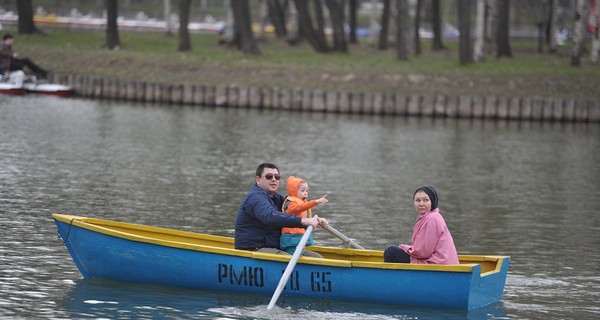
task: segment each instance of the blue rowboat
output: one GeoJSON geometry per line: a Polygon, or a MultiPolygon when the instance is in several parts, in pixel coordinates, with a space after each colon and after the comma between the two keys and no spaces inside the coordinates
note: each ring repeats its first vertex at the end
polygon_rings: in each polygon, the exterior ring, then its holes
{"type": "MultiPolygon", "coordinates": [[[[71,215],[53,214],[60,236],[84,278],[97,278],[128,282],[172,286],[213,291],[226,291],[267,295],[272,295],[291,256],[236,250],[232,238],[71,215]]],[[[324,259],[301,256],[281,296],[288,296],[391,304],[472,309],[484,306],[501,300],[508,271],[509,256],[459,256],[460,265],[424,265],[383,263],[383,251],[311,246],[310,250],[320,253],[324,259]]]]}

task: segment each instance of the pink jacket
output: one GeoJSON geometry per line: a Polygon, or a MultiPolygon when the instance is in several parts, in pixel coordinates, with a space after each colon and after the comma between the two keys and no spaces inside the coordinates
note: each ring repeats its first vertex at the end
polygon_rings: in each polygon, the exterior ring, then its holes
{"type": "Polygon", "coordinates": [[[438,207],[432,211],[429,211],[417,217],[417,221],[413,228],[412,246],[401,244],[400,248],[410,255],[411,259],[410,263],[419,264],[459,264],[457,253],[453,239],[441,214],[438,207]]]}

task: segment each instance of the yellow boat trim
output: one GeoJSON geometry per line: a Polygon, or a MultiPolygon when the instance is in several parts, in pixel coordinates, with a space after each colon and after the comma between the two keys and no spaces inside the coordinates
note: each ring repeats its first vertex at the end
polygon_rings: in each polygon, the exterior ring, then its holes
{"type": "MultiPolygon", "coordinates": [[[[217,254],[244,257],[262,260],[288,262],[292,256],[242,250],[234,249],[234,238],[189,232],[157,227],[100,219],[55,213],[51,216],[59,221],[85,229],[133,241],[217,254]]],[[[434,265],[383,263],[383,250],[360,250],[348,248],[341,248],[312,246],[308,248],[321,254],[325,259],[302,257],[298,261],[307,264],[340,267],[352,267],[403,270],[418,270],[462,272],[471,272],[476,265],[481,265],[482,274],[489,274],[500,271],[503,257],[493,256],[459,256],[460,265],[434,265]]]]}

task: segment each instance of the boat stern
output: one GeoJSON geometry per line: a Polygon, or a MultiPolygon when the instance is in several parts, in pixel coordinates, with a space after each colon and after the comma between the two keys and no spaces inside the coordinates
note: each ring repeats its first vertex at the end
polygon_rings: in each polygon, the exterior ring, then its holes
{"type": "Polygon", "coordinates": [[[478,308],[500,301],[502,298],[506,281],[510,261],[510,257],[506,256],[485,256],[485,262],[481,264],[481,271],[479,275],[475,273],[473,275],[473,280],[471,284],[471,292],[469,300],[468,309],[473,309],[478,308]]]}

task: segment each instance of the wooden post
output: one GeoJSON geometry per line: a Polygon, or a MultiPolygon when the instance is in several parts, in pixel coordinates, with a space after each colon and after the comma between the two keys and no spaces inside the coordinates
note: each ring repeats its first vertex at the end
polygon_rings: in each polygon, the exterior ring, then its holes
{"type": "Polygon", "coordinates": [[[576,102],[574,99],[571,99],[567,100],[563,107],[564,107],[563,112],[563,121],[565,121],[570,122],[575,120],[575,108],[576,102]]]}
{"type": "Polygon", "coordinates": [[[430,117],[434,117],[435,112],[434,109],[435,100],[435,96],[429,94],[421,97],[420,102],[420,114],[423,116],[430,117]]]}
{"type": "Polygon", "coordinates": [[[508,107],[508,118],[511,119],[517,120],[521,119],[521,113],[522,115],[521,109],[522,99],[517,97],[513,97],[511,98],[510,99],[510,103],[508,107]]]}
{"type": "Polygon", "coordinates": [[[326,100],[325,103],[325,107],[327,112],[334,113],[339,111],[338,103],[338,99],[339,93],[337,92],[327,92],[325,95],[326,100]]]}
{"type": "Polygon", "coordinates": [[[214,96],[214,106],[220,107],[224,106],[228,106],[229,100],[228,102],[227,91],[227,87],[225,86],[217,86],[215,87],[214,96]]]}
{"type": "Polygon", "coordinates": [[[510,117],[508,116],[509,110],[509,99],[506,97],[500,97],[498,98],[497,99],[497,106],[496,111],[497,109],[497,118],[500,119],[507,119],[510,117]]]}
{"type": "Polygon", "coordinates": [[[322,112],[326,111],[326,99],[325,94],[323,91],[319,90],[315,90],[313,91],[312,92],[312,99],[311,110],[317,112],[322,112]]]}
{"type": "Polygon", "coordinates": [[[458,109],[458,113],[457,114],[459,118],[469,118],[473,115],[472,108],[472,98],[469,96],[460,96],[459,99],[458,109]]]}
{"type": "Polygon", "coordinates": [[[182,103],[186,105],[190,105],[194,104],[194,86],[189,84],[184,84],[186,85],[183,85],[182,99],[182,103]]]}
{"type": "Polygon", "coordinates": [[[455,118],[458,117],[459,101],[461,99],[457,96],[452,96],[448,98],[446,102],[446,113],[447,117],[451,118],[455,118]]]}
{"type": "Polygon", "coordinates": [[[541,97],[536,97],[531,100],[531,114],[530,119],[537,121],[538,121],[542,120],[543,114],[544,105],[544,101],[541,97]]]}
{"type": "Polygon", "coordinates": [[[484,105],[483,116],[484,118],[489,119],[493,119],[497,117],[497,108],[498,98],[494,96],[488,96],[490,97],[486,97],[484,105]]]}
{"type": "Polygon", "coordinates": [[[434,116],[442,118],[447,116],[446,110],[447,98],[445,95],[437,95],[435,98],[433,112],[434,116]]]}
{"type": "Polygon", "coordinates": [[[339,96],[339,112],[342,113],[349,113],[350,109],[350,100],[349,93],[347,92],[341,92],[339,96]]]}
{"type": "Polygon", "coordinates": [[[532,103],[531,99],[527,98],[523,98],[521,101],[521,110],[520,119],[525,120],[531,120],[532,110],[532,103]]]}
{"type": "Polygon", "coordinates": [[[578,100],[575,107],[575,121],[580,122],[586,122],[588,117],[588,101],[584,100],[578,100]]]}
{"type": "Polygon", "coordinates": [[[474,118],[483,118],[485,100],[480,96],[476,96],[472,97],[472,111],[471,117],[474,118]]]}
{"type": "Polygon", "coordinates": [[[395,95],[391,93],[386,93],[388,94],[384,94],[383,98],[382,109],[382,114],[387,115],[396,115],[396,100],[395,102],[396,95],[395,95]]]}

